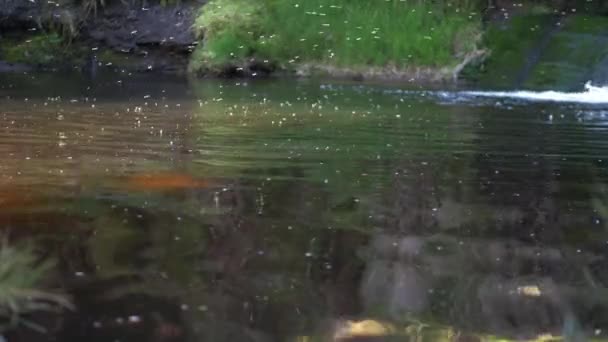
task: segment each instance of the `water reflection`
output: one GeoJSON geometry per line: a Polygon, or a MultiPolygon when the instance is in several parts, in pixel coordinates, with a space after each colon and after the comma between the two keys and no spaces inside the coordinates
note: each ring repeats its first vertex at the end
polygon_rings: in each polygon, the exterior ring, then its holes
{"type": "Polygon", "coordinates": [[[65,315],[56,333],[37,336],[36,340],[243,341],[298,341],[415,339],[471,341],[491,338],[528,339],[551,335],[573,339],[604,335],[606,219],[604,126],[594,121],[580,121],[577,108],[546,104],[504,108],[491,105],[437,104],[430,98],[403,98],[382,91],[362,93],[359,88],[319,86],[318,82],[221,82],[205,80],[198,83],[123,81],[119,88],[109,78],[83,97],[77,81],[52,98],[25,93],[27,80],[12,81],[16,86],[0,88],[0,227],[19,238],[34,237],[59,261],[64,286],[73,294],[77,311],[65,315]]]}

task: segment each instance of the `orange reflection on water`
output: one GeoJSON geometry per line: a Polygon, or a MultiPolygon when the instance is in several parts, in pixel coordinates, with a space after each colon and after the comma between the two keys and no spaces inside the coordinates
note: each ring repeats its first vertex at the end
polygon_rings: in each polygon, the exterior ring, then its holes
{"type": "Polygon", "coordinates": [[[12,209],[31,206],[37,204],[41,199],[40,195],[35,195],[29,192],[24,191],[22,188],[14,186],[5,186],[0,188],[0,210],[7,209],[12,209]]]}
{"type": "Polygon", "coordinates": [[[126,182],[126,186],[129,190],[142,191],[161,191],[185,189],[207,188],[213,185],[210,181],[195,178],[187,174],[177,173],[147,173],[145,174],[140,174],[128,177],[126,182]]]}

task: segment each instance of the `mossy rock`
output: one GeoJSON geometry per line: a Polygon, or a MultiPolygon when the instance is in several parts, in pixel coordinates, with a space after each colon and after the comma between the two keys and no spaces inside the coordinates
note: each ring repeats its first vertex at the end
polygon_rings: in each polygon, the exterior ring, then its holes
{"type": "Polygon", "coordinates": [[[608,53],[608,18],[580,15],[569,17],[564,21],[562,29],[554,35],[542,54],[541,58],[530,74],[525,84],[526,88],[544,88],[548,87],[565,90],[570,90],[579,88],[590,79],[596,67],[608,53]]]}
{"type": "Polygon", "coordinates": [[[16,38],[3,39],[0,43],[0,59],[10,63],[15,63],[39,66],[65,66],[69,64],[76,65],[81,65],[84,63],[86,54],[84,48],[78,45],[68,43],[63,37],[56,33],[48,33],[16,38]]]}
{"type": "Polygon", "coordinates": [[[479,83],[484,86],[499,87],[509,87],[515,85],[518,72],[524,68],[526,55],[537,44],[550,21],[550,17],[546,15],[532,15],[516,17],[507,22],[503,22],[491,23],[487,29],[484,38],[484,44],[491,53],[481,66],[472,66],[476,68],[463,71],[462,76],[479,83]]]}
{"type": "Polygon", "coordinates": [[[579,88],[592,77],[596,67],[608,53],[608,18],[599,16],[581,15],[573,15],[559,21],[560,27],[555,28],[556,22],[555,17],[545,15],[516,17],[507,22],[493,24],[488,28],[485,38],[486,44],[491,51],[491,55],[482,65],[464,72],[463,76],[478,83],[482,86],[502,88],[520,87],[530,89],[552,89],[571,90],[579,88]]]}

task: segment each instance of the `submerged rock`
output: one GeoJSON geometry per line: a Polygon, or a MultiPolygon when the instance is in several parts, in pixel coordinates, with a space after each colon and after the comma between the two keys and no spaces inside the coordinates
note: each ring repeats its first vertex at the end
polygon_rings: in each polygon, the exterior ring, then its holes
{"type": "Polygon", "coordinates": [[[30,66],[23,64],[4,62],[6,61],[0,61],[0,73],[16,73],[27,72],[31,70],[32,69],[30,66]]]}

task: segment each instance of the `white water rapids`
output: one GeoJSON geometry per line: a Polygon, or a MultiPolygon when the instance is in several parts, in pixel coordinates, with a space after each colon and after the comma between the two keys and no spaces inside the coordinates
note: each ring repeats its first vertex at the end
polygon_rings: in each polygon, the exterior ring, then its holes
{"type": "Polygon", "coordinates": [[[496,98],[504,98],[517,99],[531,101],[574,103],[601,104],[608,104],[608,86],[594,86],[588,82],[585,86],[584,91],[578,92],[541,91],[467,91],[459,92],[460,95],[479,97],[496,98]]]}

